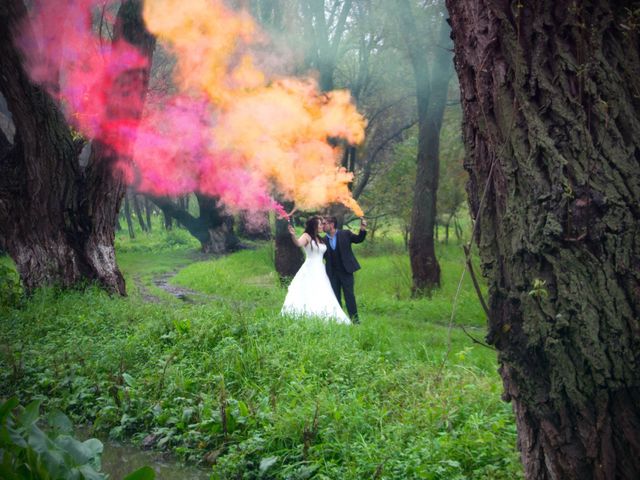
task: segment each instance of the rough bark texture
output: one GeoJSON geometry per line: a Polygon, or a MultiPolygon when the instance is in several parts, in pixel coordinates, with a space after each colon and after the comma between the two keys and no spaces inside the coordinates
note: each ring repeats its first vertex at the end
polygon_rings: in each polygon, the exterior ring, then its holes
{"type": "MultiPolygon", "coordinates": [[[[120,174],[112,174],[115,155],[102,145],[94,143],[89,164],[83,169],[78,161],[82,144],[74,143],[68,125],[54,102],[41,88],[31,83],[22,65],[22,59],[14,43],[13,34],[17,24],[27,15],[22,1],[10,0],[0,4],[0,82],[0,89],[6,99],[16,127],[13,147],[0,161],[0,242],[13,259],[27,291],[46,284],[72,286],[85,281],[96,281],[111,291],[125,294],[124,280],[116,264],[113,243],[117,212],[125,189],[120,174]]],[[[140,47],[144,54],[151,55],[155,41],[144,30],[138,2],[125,2],[119,11],[115,37],[123,37],[140,47]]],[[[126,73],[144,84],[148,81],[148,70],[126,73]]],[[[115,100],[131,93],[125,87],[122,91],[110,92],[115,100]]]]}
{"type": "Polygon", "coordinates": [[[449,49],[448,28],[443,19],[440,38],[434,54],[434,60],[431,70],[428,65],[428,58],[418,41],[419,35],[408,0],[396,0],[398,6],[397,10],[401,28],[404,35],[415,77],[418,112],[418,150],[416,162],[417,169],[409,239],[409,250],[413,281],[413,295],[421,295],[440,285],[440,268],[435,251],[434,230],[436,218],[437,192],[439,176],[439,138],[447,95],[448,85],[452,72],[451,53],[449,49]]]}
{"type": "Polygon", "coordinates": [[[490,291],[490,322],[487,340],[498,348],[506,399],[513,402],[526,477],[530,479],[640,479],[640,66],[637,21],[629,18],[633,2],[547,0],[531,2],[474,0],[447,0],[455,42],[456,66],[462,91],[470,205],[478,226],[477,239],[490,291]]]}

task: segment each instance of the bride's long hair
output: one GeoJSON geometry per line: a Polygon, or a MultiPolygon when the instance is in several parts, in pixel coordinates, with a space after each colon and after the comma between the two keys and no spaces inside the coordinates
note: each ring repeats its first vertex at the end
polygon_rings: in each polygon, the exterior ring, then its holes
{"type": "MultiPolygon", "coordinates": [[[[312,216],[314,217],[309,218],[306,223],[304,232],[308,234],[311,238],[312,242],[315,242],[319,249],[319,242],[322,242],[322,239],[318,235],[318,223],[320,222],[321,218],[317,216],[312,216]]],[[[311,243],[311,249],[313,246],[311,243]]]]}

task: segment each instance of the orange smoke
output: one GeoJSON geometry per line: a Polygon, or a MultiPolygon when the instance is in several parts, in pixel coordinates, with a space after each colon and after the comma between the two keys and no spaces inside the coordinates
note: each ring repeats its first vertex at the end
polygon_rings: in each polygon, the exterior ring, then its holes
{"type": "Polygon", "coordinates": [[[351,195],[348,185],[352,180],[352,174],[338,167],[342,149],[330,145],[329,138],[342,138],[351,145],[363,142],[365,121],[355,108],[347,91],[321,93],[314,80],[278,79],[270,78],[257,68],[249,47],[261,40],[257,26],[248,14],[236,12],[228,8],[219,0],[146,0],[143,14],[149,30],[175,54],[177,61],[176,79],[183,93],[198,95],[204,94],[216,111],[216,118],[210,127],[216,146],[233,158],[233,171],[243,170],[252,180],[252,185],[271,185],[285,198],[293,201],[301,209],[315,209],[333,202],[341,202],[361,217],[363,212],[351,195]]]}

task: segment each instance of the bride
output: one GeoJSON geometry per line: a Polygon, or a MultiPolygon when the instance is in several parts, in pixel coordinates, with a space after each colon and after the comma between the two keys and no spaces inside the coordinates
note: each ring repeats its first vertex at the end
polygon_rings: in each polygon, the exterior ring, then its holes
{"type": "Polygon", "coordinates": [[[341,323],[352,323],[342,309],[333,291],[323,263],[323,256],[327,249],[326,245],[319,236],[322,229],[323,220],[319,217],[314,216],[307,221],[304,232],[298,239],[293,227],[289,224],[289,231],[295,244],[304,249],[306,259],[290,284],[281,312],[286,315],[301,316],[314,316],[332,320],[341,323]]]}

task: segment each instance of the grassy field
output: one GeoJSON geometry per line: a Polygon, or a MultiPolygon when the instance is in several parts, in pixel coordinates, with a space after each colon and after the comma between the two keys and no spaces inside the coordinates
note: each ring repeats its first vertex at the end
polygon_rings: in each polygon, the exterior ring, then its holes
{"type": "Polygon", "coordinates": [[[353,247],[363,267],[356,275],[356,290],[362,322],[360,326],[337,325],[316,320],[297,321],[280,317],[279,309],[286,293],[274,275],[272,245],[265,243],[220,259],[204,259],[196,252],[194,242],[182,231],[158,232],[135,240],[118,237],[118,260],[127,280],[130,297],[117,299],[93,289],[83,292],[40,291],[26,303],[0,306],[0,396],[18,395],[23,402],[42,397],[46,409],[60,408],[78,423],[91,423],[96,431],[170,450],[189,461],[211,464],[212,478],[421,479],[506,479],[521,478],[512,408],[499,400],[501,389],[494,352],[471,341],[458,326],[463,325],[478,339],[484,336],[484,317],[468,277],[462,284],[453,325],[450,324],[452,305],[464,263],[459,245],[438,246],[444,285],[429,299],[411,300],[409,262],[397,240],[386,239],[353,247]],[[156,278],[177,272],[168,282],[179,288],[200,292],[187,302],[176,299],[157,285],[156,278]]]}

